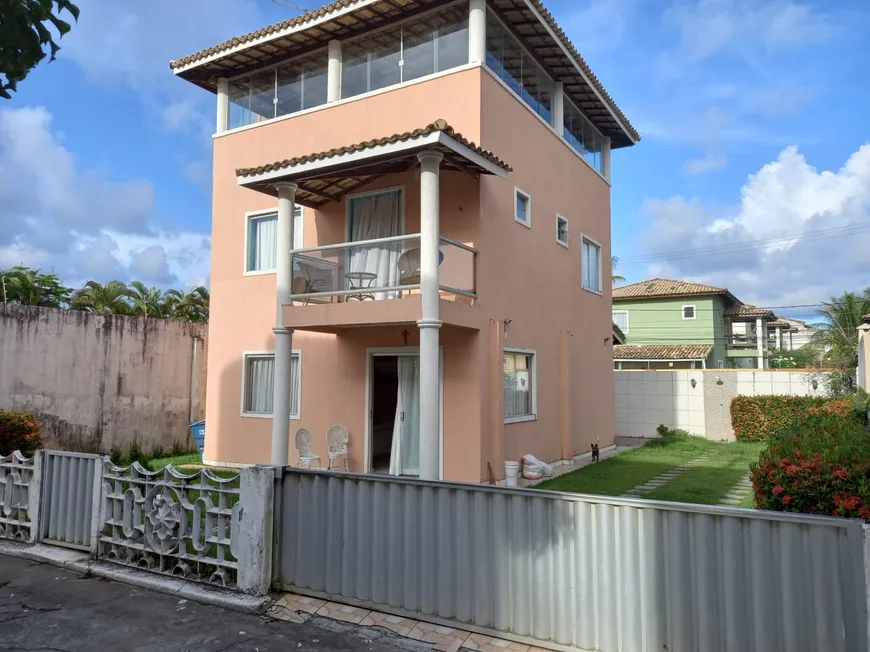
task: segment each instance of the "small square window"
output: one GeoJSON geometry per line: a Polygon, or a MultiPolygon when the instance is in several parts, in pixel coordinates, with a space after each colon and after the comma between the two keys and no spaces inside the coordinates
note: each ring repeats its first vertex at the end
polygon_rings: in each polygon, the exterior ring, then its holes
{"type": "Polygon", "coordinates": [[[682,307],[682,311],[683,315],[682,316],[683,320],[692,320],[696,319],[696,307],[693,305],[687,305],[682,307]]]}
{"type": "MultiPolygon", "coordinates": [[[[271,417],[273,408],[274,374],[275,354],[270,352],[261,353],[244,353],[243,377],[242,415],[247,416],[254,416],[271,417]]],[[[299,419],[299,410],[301,374],[301,351],[293,351],[291,359],[290,416],[295,419],[299,419]]]]}
{"type": "Polygon", "coordinates": [[[531,225],[531,198],[529,195],[518,188],[515,188],[515,220],[525,226],[530,227],[531,225]]]}
{"type": "MultiPolygon", "coordinates": [[[[245,273],[250,274],[274,272],[276,267],[277,249],[277,211],[267,213],[256,213],[247,215],[247,222],[246,243],[247,247],[245,273]]],[[[302,248],[303,239],[302,235],[303,219],[302,207],[297,205],[294,216],[294,249],[302,248]]]]}
{"type": "Polygon", "coordinates": [[[626,310],[612,310],[612,322],[621,329],[624,334],[629,334],[629,312],[626,310]]]}
{"type": "Polygon", "coordinates": [[[557,215],[557,242],[567,247],[569,242],[569,238],[568,219],[560,215],[557,215]]]}

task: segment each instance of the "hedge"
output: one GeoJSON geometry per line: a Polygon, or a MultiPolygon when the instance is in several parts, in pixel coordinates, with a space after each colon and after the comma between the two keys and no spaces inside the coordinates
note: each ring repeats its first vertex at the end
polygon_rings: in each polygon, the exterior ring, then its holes
{"type": "Polygon", "coordinates": [[[0,411],[0,455],[7,456],[17,449],[26,456],[30,456],[42,446],[41,429],[43,424],[30,414],[18,411],[0,411]]]}
{"type": "Polygon", "coordinates": [[[778,431],[789,427],[797,419],[806,415],[808,410],[824,405],[830,399],[811,397],[767,395],[768,396],[738,396],[733,398],[730,407],[732,428],[738,441],[752,441],[765,440],[778,431]]]}
{"type": "Polygon", "coordinates": [[[837,401],[809,410],[807,415],[771,436],[770,445],[760,456],[758,462],[752,466],[752,480],[756,506],[760,509],[861,518],[870,523],[870,435],[851,414],[849,402],[837,401]]]}

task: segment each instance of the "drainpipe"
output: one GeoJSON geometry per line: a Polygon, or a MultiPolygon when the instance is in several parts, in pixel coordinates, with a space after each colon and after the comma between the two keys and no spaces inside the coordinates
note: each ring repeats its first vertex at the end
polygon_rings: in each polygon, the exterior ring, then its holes
{"type": "Polygon", "coordinates": [[[192,336],[191,353],[190,375],[189,384],[189,394],[190,398],[189,405],[189,414],[188,423],[193,423],[195,414],[194,411],[195,407],[196,389],[197,352],[198,346],[198,337],[192,336]]]}

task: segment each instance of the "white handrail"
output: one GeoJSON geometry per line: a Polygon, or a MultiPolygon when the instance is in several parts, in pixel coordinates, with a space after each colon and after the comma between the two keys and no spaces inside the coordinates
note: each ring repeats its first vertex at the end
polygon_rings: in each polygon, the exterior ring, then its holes
{"type": "Polygon", "coordinates": [[[441,242],[463,249],[476,254],[477,253],[477,249],[471,246],[442,235],[440,238],[441,242]]]}
{"type": "Polygon", "coordinates": [[[405,235],[395,236],[385,238],[347,242],[316,247],[296,249],[290,251],[290,255],[345,249],[398,242],[420,238],[420,234],[409,234],[405,235]]]}

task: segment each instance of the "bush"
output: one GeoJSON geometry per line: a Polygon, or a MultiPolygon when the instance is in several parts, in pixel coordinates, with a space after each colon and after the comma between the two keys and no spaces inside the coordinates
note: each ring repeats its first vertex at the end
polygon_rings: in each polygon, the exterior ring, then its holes
{"type": "Polygon", "coordinates": [[[738,396],[733,398],[730,407],[732,428],[738,441],[756,441],[766,439],[776,432],[790,426],[797,419],[804,416],[810,408],[823,406],[830,399],[811,397],[771,396],[738,396]]]}
{"type": "Polygon", "coordinates": [[[757,463],[752,466],[752,479],[756,506],[761,509],[860,518],[870,522],[870,437],[859,422],[852,417],[849,402],[835,401],[823,406],[811,408],[806,416],[772,435],[768,449],[761,454],[757,463]]]}
{"type": "Polygon", "coordinates": [[[33,416],[25,412],[13,411],[0,411],[0,455],[8,455],[17,449],[24,455],[29,457],[42,446],[41,430],[42,424],[33,416]]]}

